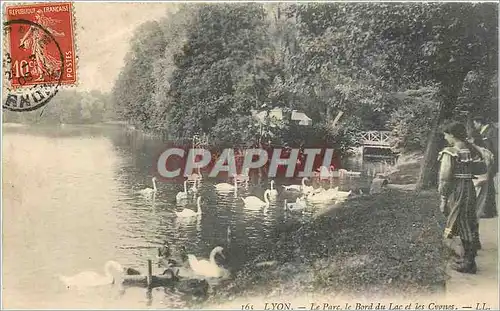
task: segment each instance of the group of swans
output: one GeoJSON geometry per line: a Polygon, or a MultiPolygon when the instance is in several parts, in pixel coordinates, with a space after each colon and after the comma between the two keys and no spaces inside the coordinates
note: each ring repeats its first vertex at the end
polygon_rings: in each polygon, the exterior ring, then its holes
{"type": "Polygon", "coordinates": [[[306,200],[315,203],[326,203],[334,200],[338,201],[342,201],[346,199],[353,194],[352,191],[347,192],[341,191],[338,190],[338,187],[337,187],[326,190],[322,188],[317,189],[307,195],[306,200]]]}
{"type": "Polygon", "coordinates": [[[340,169],[336,171],[335,171],[333,166],[331,165],[330,167],[322,166],[319,168],[317,170],[314,174],[320,180],[331,180],[335,177],[343,178],[348,177],[359,177],[361,174],[361,172],[351,171],[349,171],[345,169],[340,169]]]}
{"type": "MultiPolygon", "coordinates": [[[[285,201],[285,206],[287,210],[303,210],[306,206],[305,200],[316,203],[323,203],[335,200],[341,200],[346,198],[353,192],[344,192],[340,191],[336,188],[326,190],[322,188],[314,189],[314,187],[304,184],[308,178],[304,177],[301,181],[301,185],[282,185],[285,191],[300,191],[306,197],[298,198],[295,203],[289,203],[285,201]]],[[[256,196],[241,197],[246,210],[258,210],[269,207],[271,201],[277,200],[278,192],[275,188],[275,181],[271,180],[269,189],[264,192],[263,200],[256,196]]],[[[183,218],[201,216],[202,212],[201,203],[201,195],[197,199],[197,211],[185,208],[182,211],[176,212],[177,217],[183,218]]],[[[233,184],[225,183],[219,183],[215,185],[216,191],[223,192],[234,191],[236,196],[238,185],[238,180],[234,177],[233,184]]],[[[176,197],[177,203],[185,202],[188,198],[188,191],[187,187],[188,179],[184,183],[184,191],[178,192],[176,197]]],[[[152,178],[154,189],[148,188],[141,191],[143,193],[153,193],[157,191],[156,184],[156,177],[152,178]]],[[[197,177],[193,179],[193,186],[190,190],[196,194],[198,191],[196,186],[201,178],[197,177]]]]}
{"type": "MultiPolygon", "coordinates": [[[[264,194],[264,200],[261,200],[259,197],[255,196],[241,197],[242,200],[246,209],[251,210],[259,210],[265,207],[269,207],[271,201],[275,200],[278,195],[278,191],[274,187],[275,182],[271,179],[270,185],[270,189],[267,189],[264,194]]],[[[229,192],[234,191],[236,198],[238,187],[238,180],[235,176],[233,179],[233,184],[225,183],[219,183],[215,185],[216,191],[224,193],[225,192],[229,192]]]]}
{"type": "MultiPolygon", "coordinates": [[[[121,264],[115,261],[106,261],[104,268],[104,275],[98,273],[93,271],[84,271],[72,276],[68,276],[58,275],[60,281],[68,288],[75,288],[77,289],[109,285],[122,282],[127,271],[121,264]]],[[[215,260],[215,255],[220,254],[224,259],[225,257],[222,252],[223,248],[217,245],[211,252],[208,259],[198,259],[194,254],[187,254],[187,261],[191,269],[196,275],[217,278],[229,276],[229,271],[219,266],[215,260]]],[[[172,263],[171,258],[168,263],[172,263]]],[[[165,254],[160,255],[165,256],[165,254]]]]}
{"type": "Polygon", "coordinates": [[[323,188],[319,188],[308,192],[297,198],[295,202],[289,203],[286,199],[284,202],[284,209],[292,212],[297,211],[304,211],[307,207],[307,202],[316,203],[328,203],[332,201],[343,201],[352,195],[352,191],[346,192],[338,190],[338,187],[326,190],[323,188]]]}
{"type": "MultiPolygon", "coordinates": [[[[197,194],[199,184],[202,178],[202,174],[192,173],[184,182],[184,190],[177,193],[176,198],[177,202],[187,201],[188,195],[187,183],[189,182],[193,184],[189,191],[197,194]]],[[[243,174],[235,175],[233,179],[233,184],[225,183],[219,183],[214,186],[217,192],[224,192],[237,191],[238,187],[238,182],[245,182],[248,184],[249,179],[248,172],[248,168],[246,168],[243,174]]],[[[284,191],[300,191],[307,195],[315,189],[311,186],[307,186],[305,182],[309,178],[303,177],[300,185],[283,185],[284,191]]],[[[156,177],[152,177],[153,188],[146,188],[139,191],[139,193],[145,196],[150,196],[157,192],[156,177]]],[[[320,175],[320,179],[333,177],[333,167],[327,168],[324,166],[319,167],[320,175]]],[[[341,177],[346,176],[358,176],[361,172],[354,172],[343,169],[339,169],[338,171],[341,177]]],[[[270,194],[272,198],[277,196],[277,191],[274,187],[274,181],[271,179],[271,185],[270,194]]]]}
{"type": "MultiPolygon", "coordinates": [[[[307,206],[306,202],[319,203],[326,203],[334,200],[339,201],[343,201],[352,194],[352,191],[347,192],[339,191],[338,187],[327,190],[323,188],[314,189],[314,186],[306,186],[305,181],[309,179],[305,177],[302,180],[301,185],[293,185],[283,186],[286,191],[298,191],[302,193],[302,196],[296,199],[295,203],[288,203],[286,199],[284,205],[286,210],[293,211],[299,211],[304,210],[307,206]]],[[[276,199],[278,193],[274,186],[274,180],[271,180],[271,187],[264,192],[264,200],[262,200],[258,197],[254,196],[249,196],[242,199],[246,209],[255,210],[259,210],[263,208],[269,207],[271,201],[276,199]]]]}
{"type": "MultiPolygon", "coordinates": [[[[179,203],[184,201],[188,199],[188,194],[187,183],[192,181],[193,185],[190,189],[191,192],[196,193],[198,192],[199,183],[201,179],[199,175],[195,173],[191,175],[195,175],[198,177],[194,177],[190,176],[192,180],[188,179],[184,181],[183,185],[184,187],[183,191],[178,192],[176,196],[176,201],[179,203]]],[[[148,197],[152,195],[157,192],[157,187],[156,182],[157,178],[153,176],[152,180],[153,188],[146,188],[139,191],[139,193],[143,195],[144,196],[148,197]]]]}
{"type": "MultiPolygon", "coordinates": [[[[269,205],[271,200],[276,198],[278,194],[277,190],[274,187],[274,181],[271,181],[271,188],[266,191],[264,195],[264,202],[259,198],[255,196],[250,196],[242,199],[245,205],[245,209],[257,210],[269,205]]],[[[183,218],[194,217],[202,215],[201,196],[198,196],[197,201],[197,212],[185,207],[182,211],[176,212],[177,217],[183,218]]],[[[221,192],[228,191],[236,191],[238,186],[236,178],[233,185],[226,183],[220,183],[215,185],[216,190],[221,192]]],[[[188,197],[187,184],[187,179],[184,183],[184,191],[177,193],[176,197],[177,203],[186,201],[188,197]]],[[[197,187],[196,186],[197,181],[195,181],[193,187],[197,187]]],[[[156,180],[153,178],[153,182],[156,180]]],[[[156,190],[156,184],[155,187],[156,190]]]]}

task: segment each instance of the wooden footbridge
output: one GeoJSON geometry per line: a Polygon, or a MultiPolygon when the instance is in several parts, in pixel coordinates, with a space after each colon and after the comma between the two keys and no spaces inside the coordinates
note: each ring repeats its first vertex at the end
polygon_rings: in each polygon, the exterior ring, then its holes
{"type": "Polygon", "coordinates": [[[361,155],[368,157],[387,157],[392,154],[390,139],[391,131],[365,131],[360,134],[359,142],[361,143],[361,155]],[[373,150],[375,153],[366,153],[365,151],[366,149],[373,150]]]}
{"type": "Polygon", "coordinates": [[[361,144],[365,147],[378,148],[390,148],[390,131],[365,131],[367,132],[362,132],[360,136],[360,140],[361,144]]]}

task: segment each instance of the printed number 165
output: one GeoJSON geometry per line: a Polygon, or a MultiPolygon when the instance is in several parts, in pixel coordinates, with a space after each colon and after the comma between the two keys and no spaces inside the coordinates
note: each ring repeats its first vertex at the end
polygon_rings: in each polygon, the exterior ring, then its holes
{"type": "Polygon", "coordinates": [[[247,305],[242,305],[242,310],[253,310],[254,308],[252,304],[245,304],[247,305]]]}

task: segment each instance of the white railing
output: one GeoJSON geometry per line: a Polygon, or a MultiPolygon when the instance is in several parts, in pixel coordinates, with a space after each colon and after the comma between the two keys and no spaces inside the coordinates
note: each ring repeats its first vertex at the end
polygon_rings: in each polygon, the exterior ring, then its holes
{"type": "Polygon", "coordinates": [[[390,131],[365,131],[367,132],[362,132],[360,136],[360,140],[361,144],[369,146],[390,146],[390,131]]]}

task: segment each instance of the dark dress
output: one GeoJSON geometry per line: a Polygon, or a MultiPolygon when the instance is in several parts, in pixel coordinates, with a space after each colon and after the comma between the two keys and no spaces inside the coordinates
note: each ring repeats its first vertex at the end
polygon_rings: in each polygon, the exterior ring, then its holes
{"type": "Polygon", "coordinates": [[[480,134],[482,139],[482,144],[480,145],[486,148],[492,152],[494,157],[493,171],[495,174],[498,173],[498,130],[496,126],[489,124],[491,125],[488,125],[482,130],[480,134]]]}
{"type": "Polygon", "coordinates": [[[492,125],[488,125],[480,134],[482,139],[478,143],[479,146],[487,149],[493,154],[493,162],[488,164],[486,180],[480,183],[476,189],[478,197],[477,198],[477,213],[479,218],[493,218],[497,216],[496,197],[496,192],[494,182],[494,178],[498,171],[498,150],[497,129],[492,125]]]}
{"type": "Polygon", "coordinates": [[[444,212],[447,219],[444,234],[444,238],[451,238],[458,235],[467,249],[475,254],[480,245],[479,241],[478,222],[476,214],[476,193],[472,179],[473,177],[471,169],[472,165],[472,157],[469,149],[457,149],[453,147],[448,147],[439,153],[439,161],[441,161],[440,176],[440,193],[447,201],[444,212]]]}

